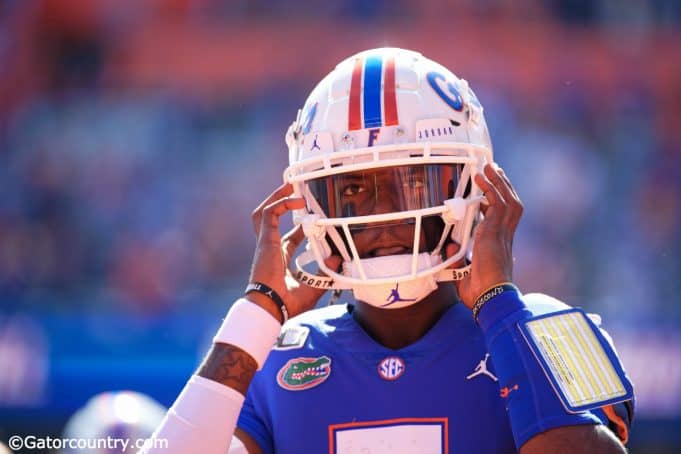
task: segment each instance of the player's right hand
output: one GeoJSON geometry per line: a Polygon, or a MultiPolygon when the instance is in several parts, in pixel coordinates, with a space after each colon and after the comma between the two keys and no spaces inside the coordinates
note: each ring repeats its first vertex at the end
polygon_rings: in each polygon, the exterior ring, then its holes
{"type": "MultiPolygon", "coordinates": [[[[315,307],[316,303],[326,290],[313,288],[300,283],[295,279],[290,267],[296,250],[304,239],[304,234],[301,226],[296,226],[282,237],[279,231],[280,217],[289,211],[306,207],[304,199],[292,196],[294,187],[287,183],[279,187],[252,212],[252,219],[257,241],[249,282],[260,282],[275,290],[285,303],[289,316],[292,317],[315,307]]],[[[268,296],[255,292],[251,292],[245,297],[250,301],[263,307],[279,320],[283,319],[281,312],[274,302],[268,296]]],[[[330,269],[338,269],[341,263],[341,257],[331,255],[325,262],[330,269]]]]}

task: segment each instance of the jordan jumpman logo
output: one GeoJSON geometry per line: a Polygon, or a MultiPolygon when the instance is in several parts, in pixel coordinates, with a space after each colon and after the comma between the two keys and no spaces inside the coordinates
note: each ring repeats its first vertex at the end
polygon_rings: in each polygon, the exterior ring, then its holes
{"type": "Polygon", "coordinates": [[[475,369],[473,373],[472,373],[465,378],[469,380],[479,375],[486,375],[494,381],[498,381],[497,377],[487,370],[487,361],[490,355],[487,352],[484,359],[479,362],[475,369]]]}
{"type": "Polygon", "coordinates": [[[312,146],[310,150],[312,151],[313,150],[316,148],[316,149],[321,150],[321,149],[317,141],[318,135],[315,135],[314,137],[312,146]]]}
{"type": "Polygon", "coordinates": [[[381,307],[386,307],[393,304],[397,302],[405,302],[416,301],[416,299],[407,299],[401,298],[399,294],[398,289],[399,283],[398,285],[397,283],[395,288],[391,290],[390,294],[386,300],[389,302],[381,307]]]}

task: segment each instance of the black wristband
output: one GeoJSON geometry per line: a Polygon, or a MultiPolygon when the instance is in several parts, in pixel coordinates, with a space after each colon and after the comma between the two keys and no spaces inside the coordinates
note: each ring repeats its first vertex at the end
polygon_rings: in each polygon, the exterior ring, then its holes
{"type": "Polygon", "coordinates": [[[266,285],[262,283],[258,282],[253,282],[248,284],[244,293],[246,295],[251,292],[255,292],[260,293],[270,298],[279,308],[283,316],[283,324],[288,320],[288,312],[286,307],[282,299],[273,289],[266,285]]]}
{"type": "Polygon", "coordinates": [[[473,319],[477,322],[478,320],[478,316],[482,307],[494,297],[503,293],[507,291],[518,291],[516,286],[509,282],[504,282],[506,283],[501,283],[490,288],[477,298],[472,308],[473,319]]]}

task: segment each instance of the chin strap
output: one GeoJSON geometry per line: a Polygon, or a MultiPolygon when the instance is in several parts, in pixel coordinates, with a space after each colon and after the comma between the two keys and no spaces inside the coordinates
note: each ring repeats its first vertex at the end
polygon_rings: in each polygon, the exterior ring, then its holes
{"type": "Polygon", "coordinates": [[[297,281],[308,286],[320,289],[335,289],[340,290],[349,289],[352,287],[335,281],[333,277],[312,274],[303,269],[304,266],[315,261],[314,254],[308,250],[298,256],[295,261],[296,269],[294,276],[297,281]]]}
{"type": "Polygon", "coordinates": [[[463,279],[470,275],[472,264],[468,263],[468,264],[462,267],[458,268],[450,268],[442,270],[437,273],[437,282],[454,281],[458,281],[463,279]]]}
{"type": "MultiPolygon", "coordinates": [[[[352,289],[352,285],[346,283],[338,282],[332,277],[312,274],[304,270],[303,266],[314,260],[313,256],[310,252],[305,252],[296,259],[296,271],[294,276],[297,281],[311,287],[321,289],[333,289],[337,290],[352,289]]],[[[435,274],[435,281],[440,282],[457,281],[466,278],[470,273],[471,263],[459,268],[449,268],[441,270],[435,274]]]]}

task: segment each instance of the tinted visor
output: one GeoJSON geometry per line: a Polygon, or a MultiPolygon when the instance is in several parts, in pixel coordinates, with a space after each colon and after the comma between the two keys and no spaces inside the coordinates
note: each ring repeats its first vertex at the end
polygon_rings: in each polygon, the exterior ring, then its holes
{"type": "Polygon", "coordinates": [[[452,198],[458,185],[463,164],[428,164],[390,167],[329,176],[307,181],[309,189],[328,218],[341,218],[388,213],[394,213],[429,208],[442,205],[443,201],[452,198]]]}

